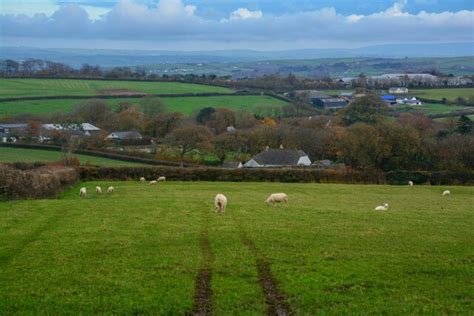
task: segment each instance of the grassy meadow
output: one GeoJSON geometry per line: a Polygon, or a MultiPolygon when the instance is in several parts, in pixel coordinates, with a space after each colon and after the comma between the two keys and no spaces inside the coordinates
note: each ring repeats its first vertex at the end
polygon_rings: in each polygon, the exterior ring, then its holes
{"type": "MultiPolygon", "coordinates": [[[[63,155],[61,152],[48,150],[5,147],[0,147],[0,163],[17,162],[27,162],[31,163],[36,162],[53,162],[61,160],[63,155]]],[[[143,166],[144,164],[137,163],[117,160],[99,157],[78,154],[73,156],[78,158],[82,164],[89,164],[93,165],[114,167],[125,166],[143,166]]]]}
{"type": "Polygon", "coordinates": [[[91,182],[79,184],[58,199],[0,202],[0,312],[8,314],[184,314],[193,310],[197,277],[204,266],[209,274],[207,298],[215,315],[263,315],[269,309],[264,298],[269,290],[258,281],[263,272],[271,276],[288,307],[296,315],[325,314],[471,314],[473,309],[473,290],[474,187],[458,187],[255,183],[166,182],[153,187],[135,182],[91,182]],[[263,202],[269,193],[286,192],[289,196],[289,204],[269,208],[263,202]],[[213,209],[213,198],[218,191],[227,195],[229,201],[226,213],[219,216],[213,209]],[[97,195],[92,192],[96,185],[116,187],[116,193],[97,195]],[[375,212],[373,207],[385,202],[391,205],[387,212],[375,212]],[[88,196],[82,199],[78,193],[81,186],[88,188],[88,196]],[[451,197],[441,197],[443,189],[451,189],[451,197]],[[268,271],[260,269],[264,264],[268,271]]]}
{"type": "MultiPolygon", "coordinates": [[[[243,109],[250,111],[256,111],[259,106],[270,106],[279,107],[287,104],[286,102],[267,96],[215,96],[211,97],[178,97],[160,98],[165,105],[166,112],[180,112],[186,115],[190,115],[205,107],[222,107],[234,110],[243,109]]],[[[4,102],[0,102],[0,116],[7,115],[29,114],[40,115],[50,114],[56,112],[71,112],[76,105],[86,103],[88,100],[80,99],[54,99],[52,100],[24,100],[4,102]]],[[[144,101],[139,98],[117,98],[115,99],[106,99],[102,100],[113,108],[117,107],[119,103],[126,102],[134,104],[140,104],[144,101]]]]}
{"type": "Polygon", "coordinates": [[[450,101],[455,102],[458,97],[461,97],[465,99],[469,99],[470,97],[474,97],[474,88],[444,88],[442,89],[413,89],[409,90],[409,94],[422,98],[434,100],[441,100],[445,98],[450,101]]]}
{"type": "Polygon", "coordinates": [[[186,83],[162,82],[151,82],[100,80],[60,79],[0,79],[0,97],[3,98],[43,96],[67,96],[99,95],[108,94],[103,90],[118,90],[122,89],[137,92],[153,94],[169,94],[192,93],[207,93],[218,92],[227,93],[232,91],[226,88],[186,83]]]}

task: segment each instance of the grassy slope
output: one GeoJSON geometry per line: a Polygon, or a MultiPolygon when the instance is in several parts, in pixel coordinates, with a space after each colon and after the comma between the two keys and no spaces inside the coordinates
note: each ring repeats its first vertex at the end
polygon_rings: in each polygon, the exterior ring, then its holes
{"type": "MultiPolygon", "coordinates": [[[[204,107],[210,106],[215,107],[224,107],[230,109],[243,109],[252,110],[259,105],[270,105],[278,106],[286,104],[285,102],[268,96],[219,96],[215,97],[195,97],[173,98],[162,98],[161,100],[165,103],[167,111],[172,112],[181,112],[185,114],[190,114],[204,107]]],[[[40,100],[24,101],[0,102],[0,116],[5,115],[16,115],[25,113],[34,114],[48,114],[61,111],[66,112],[71,111],[75,105],[86,102],[88,100],[72,99],[66,99],[62,100],[40,100]]],[[[120,102],[140,103],[141,99],[131,98],[124,98],[122,99],[109,99],[103,100],[112,106],[116,106],[120,102]]]]}
{"type": "Polygon", "coordinates": [[[467,99],[472,96],[474,96],[474,88],[448,88],[446,89],[414,89],[410,90],[410,94],[423,98],[434,100],[441,100],[445,98],[449,100],[454,101],[459,97],[463,97],[463,98],[467,99]]]}
{"type": "Polygon", "coordinates": [[[469,107],[454,105],[432,104],[424,104],[421,106],[402,106],[394,107],[391,109],[409,112],[421,112],[427,115],[442,114],[450,113],[454,111],[469,110],[474,110],[474,107],[469,107]]]}
{"type": "Polygon", "coordinates": [[[152,82],[116,81],[90,80],[49,79],[0,79],[0,97],[7,97],[42,96],[69,95],[97,95],[101,94],[98,90],[107,89],[126,89],[148,93],[159,94],[190,93],[213,92],[230,92],[228,88],[182,83],[152,82]]]}
{"type": "Polygon", "coordinates": [[[84,185],[91,191],[97,185],[108,186],[110,182],[92,182],[78,185],[59,200],[0,202],[0,310],[8,313],[111,313],[182,314],[192,307],[194,281],[200,261],[199,235],[206,228],[214,255],[212,283],[215,314],[263,314],[265,308],[263,295],[258,283],[254,257],[244,246],[239,238],[240,225],[272,265],[271,269],[296,314],[385,314],[455,313],[468,314],[473,308],[473,259],[474,191],[473,187],[451,187],[452,196],[447,198],[440,196],[445,187],[416,186],[412,187],[263,183],[191,183],[169,182],[152,187],[135,182],[114,182],[117,192],[113,196],[91,194],[85,199],[78,197],[78,188],[84,185]],[[273,208],[265,206],[263,201],[269,193],[283,191],[289,194],[291,203],[273,208]],[[228,195],[229,205],[225,215],[219,216],[213,212],[213,196],[219,191],[228,195]],[[383,202],[391,203],[390,212],[374,212],[373,208],[383,202]]]}
{"type": "MultiPolygon", "coordinates": [[[[59,161],[62,157],[62,153],[57,151],[34,149],[29,149],[5,147],[0,147],[0,162],[44,162],[59,161]]],[[[93,165],[108,166],[143,166],[144,164],[130,162],[85,155],[74,155],[79,158],[82,164],[88,163],[93,165]]]]}

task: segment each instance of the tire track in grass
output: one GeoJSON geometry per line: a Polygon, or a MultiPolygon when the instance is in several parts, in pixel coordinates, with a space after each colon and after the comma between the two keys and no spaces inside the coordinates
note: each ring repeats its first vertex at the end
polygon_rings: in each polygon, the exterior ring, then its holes
{"type": "Polygon", "coordinates": [[[279,289],[276,280],[271,271],[271,265],[252,240],[248,236],[241,224],[237,223],[239,230],[239,235],[242,242],[256,258],[256,266],[259,278],[260,285],[264,294],[267,307],[267,315],[277,315],[279,316],[292,315],[291,309],[284,294],[279,289]]]}
{"type": "Polygon", "coordinates": [[[6,265],[17,256],[21,254],[24,250],[28,246],[38,240],[41,235],[45,232],[53,228],[59,221],[64,216],[64,212],[57,211],[55,214],[46,219],[44,223],[39,225],[36,229],[27,234],[27,236],[18,242],[13,249],[5,254],[0,255],[0,266],[6,265]]]}
{"type": "Polygon", "coordinates": [[[203,219],[202,228],[200,235],[200,245],[202,257],[201,267],[198,272],[195,283],[195,290],[193,310],[185,314],[189,315],[211,315],[213,309],[212,298],[213,300],[212,285],[212,267],[214,260],[214,255],[210,245],[208,228],[209,216],[206,211],[203,219]]]}

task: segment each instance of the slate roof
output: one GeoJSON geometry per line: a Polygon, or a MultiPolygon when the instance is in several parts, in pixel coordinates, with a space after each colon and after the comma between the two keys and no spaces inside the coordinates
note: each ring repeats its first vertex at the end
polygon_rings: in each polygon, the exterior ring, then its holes
{"type": "Polygon", "coordinates": [[[277,149],[269,149],[258,154],[252,158],[256,162],[261,165],[267,165],[296,166],[298,162],[301,157],[308,156],[303,151],[299,150],[277,149]]]}
{"type": "Polygon", "coordinates": [[[121,132],[113,132],[108,136],[109,138],[128,139],[141,139],[142,137],[142,136],[139,132],[133,131],[125,131],[121,132]]]}

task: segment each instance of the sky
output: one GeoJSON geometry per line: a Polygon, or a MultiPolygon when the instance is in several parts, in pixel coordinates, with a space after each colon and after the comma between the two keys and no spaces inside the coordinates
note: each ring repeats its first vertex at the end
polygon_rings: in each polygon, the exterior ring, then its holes
{"type": "Polygon", "coordinates": [[[351,48],[382,44],[409,43],[474,42],[474,0],[246,0],[79,0],[0,0],[0,46],[23,46],[61,48],[131,49],[176,50],[215,50],[238,49],[275,50],[313,48],[351,48]]]}

